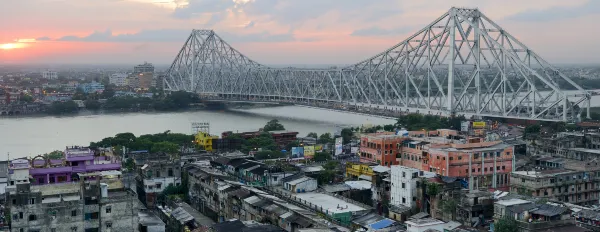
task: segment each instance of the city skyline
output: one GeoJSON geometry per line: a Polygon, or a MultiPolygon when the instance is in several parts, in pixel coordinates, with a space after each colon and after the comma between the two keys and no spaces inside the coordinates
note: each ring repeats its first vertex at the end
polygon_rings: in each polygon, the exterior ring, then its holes
{"type": "Polygon", "coordinates": [[[87,2],[69,0],[8,1],[0,11],[0,21],[11,23],[0,24],[0,63],[137,63],[144,61],[160,64],[170,64],[193,29],[212,29],[221,37],[250,58],[265,64],[351,64],[372,56],[404,40],[440,16],[453,6],[478,8],[487,16],[551,63],[569,64],[578,63],[600,63],[600,47],[595,45],[593,31],[589,31],[587,36],[577,36],[576,33],[583,33],[600,18],[600,3],[583,0],[564,1],[552,0],[517,1],[513,0],[504,2],[465,0],[451,2],[436,0],[425,3],[399,0],[386,0],[374,2],[329,0],[280,1],[272,0],[134,0],[87,2]]]}

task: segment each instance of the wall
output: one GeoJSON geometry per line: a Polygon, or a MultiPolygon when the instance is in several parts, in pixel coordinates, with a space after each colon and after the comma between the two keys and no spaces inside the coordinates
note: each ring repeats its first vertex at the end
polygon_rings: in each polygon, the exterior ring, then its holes
{"type": "Polygon", "coordinates": [[[417,169],[400,166],[391,166],[391,176],[390,203],[393,205],[403,205],[411,208],[416,207],[416,201],[413,201],[413,199],[416,195],[416,180],[413,176],[413,173],[417,172],[417,176],[419,170],[417,169]]]}
{"type": "Polygon", "coordinates": [[[308,192],[313,191],[317,189],[317,180],[315,179],[310,178],[310,179],[297,184],[296,185],[292,187],[291,191],[294,192],[298,192],[299,189],[302,192],[308,192]]]}
{"type": "Polygon", "coordinates": [[[412,225],[407,224],[407,232],[423,232],[429,229],[431,229],[439,231],[444,231],[444,225],[446,224],[440,224],[417,227],[412,225]]]}

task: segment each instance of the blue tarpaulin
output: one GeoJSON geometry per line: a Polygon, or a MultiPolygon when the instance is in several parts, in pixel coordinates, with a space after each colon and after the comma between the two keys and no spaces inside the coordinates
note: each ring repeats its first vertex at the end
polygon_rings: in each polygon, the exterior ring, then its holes
{"type": "Polygon", "coordinates": [[[382,229],[388,227],[396,222],[387,218],[369,225],[372,229],[377,230],[382,229]]]}

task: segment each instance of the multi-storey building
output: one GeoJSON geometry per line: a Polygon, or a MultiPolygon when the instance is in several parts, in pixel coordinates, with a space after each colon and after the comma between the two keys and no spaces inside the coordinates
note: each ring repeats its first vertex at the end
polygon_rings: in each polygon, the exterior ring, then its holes
{"type": "Polygon", "coordinates": [[[42,77],[45,79],[54,80],[58,79],[58,77],[57,72],[53,71],[45,71],[43,72],[42,73],[42,77]]]}
{"type": "Polygon", "coordinates": [[[391,168],[391,172],[390,176],[391,180],[390,199],[390,203],[393,205],[400,206],[400,205],[405,206],[410,208],[414,208],[418,207],[417,202],[417,181],[421,178],[431,178],[437,175],[434,173],[421,171],[419,169],[396,165],[392,165],[391,168]]]}
{"type": "Polygon", "coordinates": [[[124,73],[113,73],[115,74],[111,74],[109,78],[109,83],[114,85],[117,86],[126,86],[127,84],[127,79],[128,75],[124,73]]]}
{"type": "Polygon", "coordinates": [[[134,66],[134,74],[137,74],[147,72],[153,73],[155,69],[153,65],[150,63],[144,62],[144,64],[142,64],[134,66]]]}
{"type": "Polygon", "coordinates": [[[154,76],[152,72],[144,72],[137,74],[137,75],[139,82],[139,88],[146,89],[148,89],[153,86],[154,76]]]}
{"type": "Polygon", "coordinates": [[[180,165],[181,167],[181,160],[177,159],[165,154],[147,154],[145,159],[135,159],[138,174],[136,177],[136,190],[139,199],[146,207],[151,209],[155,207],[158,195],[169,186],[179,186],[182,182],[180,165]]]}
{"type": "Polygon", "coordinates": [[[598,161],[581,161],[558,158],[545,157],[537,160],[538,167],[534,170],[530,171],[516,171],[511,174],[511,192],[527,195],[531,195],[535,197],[581,205],[592,205],[596,204],[600,198],[600,168],[598,161]]]}
{"type": "Polygon", "coordinates": [[[48,232],[67,231],[79,232],[98,231],[137,231],[138,225],[138,212],[140,205],[134,194],[125,188],[120,178],[109,172],[96,172],[94,173],[81,173],[77,174],[79,182],[44,185],[32,185],[26,182],[20,182],[12,186],[7,187],[7,197],[11,218],[11,231],[17,232],[30,231],[48,232]]]}
{"type": "Polygon", "coordinates": [[[93,81],[89,83],[80,84],[79,87],[84,93],[92,93],[103,92],[105,88],[104,85],[98,82],[93,81]]]}
{"type": "Polygon", "coordinates": [[[508,187],[509,175],[513,168],[514,154],[514,146],[500,141],[486,141],[482,138],[460,136],[456,130],[441,129],[433,131],[411,131],[401,135],[386,133],[369,134],[361,136],[361,161],[365,162],[374,161],[387,166],[397,164],[439,174],[443,176],[454,177],[468,180],[470,189],[483,188],[493,188],[508,187]]]}

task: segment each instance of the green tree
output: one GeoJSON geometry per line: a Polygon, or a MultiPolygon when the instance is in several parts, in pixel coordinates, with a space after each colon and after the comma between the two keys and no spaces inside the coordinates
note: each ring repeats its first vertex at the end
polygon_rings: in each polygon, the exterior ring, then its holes
{"type": "Polygon", "coordinates": [[[353,136],[353,133],[351,129],[349,128],[345,128],[341,130],[341,135],[343,139],[343,144],[347,144],[350,143],[353,136]]]}
{"type": "Polygon", "coordinates": [[[31,95],[25,94],[20,97],[20,101],[27,103],[30,103],[34,101],[34,99],[31,95]]]}
{"type": "Polygon", "coordinates": [[[440,190],[441,188],[439,184],[430,182],[426,182],[426,187],[427,187],[426,191],[427,195],[432,196],[437,196],[440,192],[440,190]]]}
{"type": "Polygon", "coordinates": [[[99,101],[91,99],[89,99],[84,102],[86,109],[91,110],[96,110],[100,109],[101,105],[99,101]]]}
{"type": "Polygon", "coordinates": [[[274,119],[270,121],[264,126],[263,131],[267,132],[272,131],[286,130],[282,124],[281,125],[277,119],[274,119]]]}
{"type": "Polygon", "coordinates": [[[165,142],[160,142],[154,143],[151,149],[151,152],[163,152],[169,154],[174,154],[178,152],[179,148],[180,147],[176,144],[171,142],[163,141],[165,142]]]}
{"type": "Polygon", "coordinates": [[[519,228],[518,223],[514,218],[508,217],[504,217],[494,223],[494,231],[497,232],[512,232],[519,231],[519,228]]]}
{"type": "Polygon", "coordinates": [[[276,159],[284,157],[283,153],[280,151],[273,151],[267,150],[263,150],[258,152],[254,155],[255,159],[259,160],[270,159],[276,159]]]}
{"type": "Polygon", "coordinates": [[[455,216],[457,204],[455,200],[453,199],[448,199],[442,202],[442,211],[446,214],[450,214],[453,221],[455,216]]]}
{"type": "Polygon", "coordinates": [[[318,143],[324,144],[333,143],[333,139],[330,133],[324,133],[319,136],[318,143]]]}
{"type": "Polygon", "coordinates": [[[55,159],[60,159],[64,158],[64,153],[61,151],[55,150],[55,151],[48,153],[44,155],[46,157],[44,158],[52,159],[57,160],[55,159]]]}
{"type": "Polygon", "coordinates": [[[534,125],[530,125],[525,128],[524,131],[525,134],[536,134],[540,132],[541,130],[541,129],[540,125],[536,125],[538,124],[534,125]]]}
{"type": "Polygon", "coordinates": [[[313,132],[309,132],[311,133],[308,133],[307,137],[309,137],[317,139],[318,137],[317,133],[313,132]]]}
{"type": "Polygon", "coordinates": [[[383,128],[384,130],[389,132],[393,132],[395,128],[394,125],[388,124],[389,125],[384,125],[383,128]]]}
{"type": "Polygon", "coordinates": [[[318,162],[331,160],[331,154],[326,152],[317,152],[314,157],[314,161],[318,162]]]}
{"type": "Polygon", "coordinates": [[[48,109],[48,113],[53,114],[59,115],[62,114],[69,114],[78,112],[79,108],[77,104],[73,101],[68,101],[64,102],[53,102],[48,109]]]}

